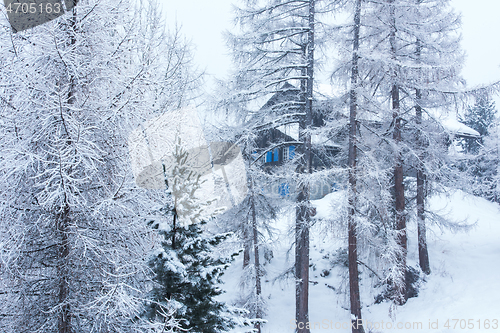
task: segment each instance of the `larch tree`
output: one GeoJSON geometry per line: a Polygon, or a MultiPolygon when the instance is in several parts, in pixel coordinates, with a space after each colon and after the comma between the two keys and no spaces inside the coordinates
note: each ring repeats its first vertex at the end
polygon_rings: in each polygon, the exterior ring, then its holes
{"type": "Polygon", "coordinates": [[[0,325],[4,332],[123,332],[135,330],[131,320],[139,313],[143,297],[149,285],[150,275],[144,260],[151,245],[142,217],[159,204],[163,198],[137,188],[133,182],[128,154],[127,138],[132,129],[154,114],[184,104],[194,79],[189,66],[189,51],[177,35],[167,33],[162,26],[161,17],[154,2],[104,1],[82,1],[68,13],[49,23],[14,34],[3,18],[0,29],[0,56],[2,64],[0,91],[0,107],[2,126],[0,172],[2,183],[1,234],[2,277],[6,288],[2,293],[0,325]]]}
{"type": "Polygon", "coordinates": [[[257,144],[260,121],[248,116],[249,111],[239,97],[234,98],[234,91],[239,91],[234,82],[229,82],[228,86],[220,87],[219,94],[216,101],[214,101],[213,112],[217,114],[224,109],[224,120],[219,120],[209,132],[213,141],[234,142],[241,150],[246,168],[247,185],[248,193],[243,201],[223,214],[217,217],[216,222],[223,231],[232,231],[242,243],[243,249],[243,264],[240,285],[240,295],[235,303],[249,312],[248,316],[257,332],[261,332],[263,320],[266,316],[267,309],[266,300],[262,293],[262,281],[265,277],[266,271],[264,266],[272,253],[272,250],[266,240],[272,237],[274,229],[271,224],[276,220],[277,213],[283,204],[282,200],[277,200],[273,194],[261,189],[267,189],[270,182],[275,181],[274,176],[269,174],[263,166],[263,152],[259,151],[257,144]]]}
{"type": "Polygon", "coordinates": [[[390,90],[392,113],[392,122],[390,127],[392,132],[392,146],[394,153],[393,193],[394,199],[394,227],[397,245],[395,268],[390,275],[394,288],[394,303],[401,305],[406,302],[408,290],[406,260],[406,226],[408,222],[409,207],[405,207],[409,199],[409,192],[405,187],[408,171],[416,170],[417,186],[416,200],[420,266],[424,272],[430,273],[425,235],[425,198],[424,187],[426,182],[443,175],[443,168],[439,167],[446,158],[442,127],[436,119],[438,115],[444,113],[450,104],[449,94],[458,91],[462,82],[458,74],[461,67],[462,54],[459,47],[459,35],[456,30],[460,27],[460,21],[449,6],[449,1],[390,0],[379,4],[374,12],[380,24],[372,24],[380,35],[373,43],[374,58],[382,59],[379,63],[382,68],[390,68],[389,76],[380,75],[380,79],[376,81],[377,89],[384,90],[384,84],[390,90]],[[415,107],[415,117],[411,117],[410,111],[415,107]],[[387,43],[383,38],[387,35],[387,43]]]}
{"type": "Polygon", "coordinates": [[[349,286],[351,321],[353,322],[352,333],[364,333],[364,327],[358,325],[358,320],[362,320],[359,285],[357,233],[356,212],[357,187],[358,177],[356,170],[357,166],[357,142],[358,138],[357,127],[358,96],[359,56],[359,51],[361,20],[362,0],[356,0],[354,7],[354,19],[352,33],[352,56],[349,101],[349,132],[348,155],[349,191],[348,196],[348,251],[349,273],[349,286]]]}
{"type": "Polygon", "coordinates": [[[390,50],[390,54],[392,62],[391,74],[391,97],[393,124],[393,137],[395,148],[394,181],[395,215],[395,220],[394,227],[397,233],[396,238],[399,249],[396,265],[399,273],[393,277],[393,282],[395,290],[395,302],[400,305],[404,304],[407,298],[406,271],[407,243],[407,239],[405,203],[404,178],[403,171],[403,157],[401,149],[402,131],[402,123],[400,94],[401,84],[398,79],[399,70],[398,57],[398,41],[395,36],[398,28],[396,25],[396,0],[390,0],[389,5],[389,23],[390,31],[389,36],[390,50]]]}
{"type": "MultiPolygon", "coordinates": [[[[285,2],[273,0],[268,1],[244,1],[244,7],[238,9],[237,20],[241,29],[240,33],[230,37],[238,69],[236,80],[241,87],[240,98],[247,100],[255,100],[280,91],[296,90],[300,99],[279,103],[260,113],[256,112],[251,116],[261,124],[256,129],[263,130],[277,127],[291,123],[299,123],[299,141],[303,152],[297,163],[297,173],[302,174],[312,173],[311,157],[311,138],[309,130],[312,123],[312,109],[313,101],[315,17],[316,0],[294,0],[285,2]]],[[[296,302],[296,321],[304,323],[308,322],[309,244],[310,211],[309,200],[309,186],[303,177],[300,182],[296,203],[295,254],[296,302]]],[[[278,143],[269,148],[270,151],[287,143],[278,143]]],[[[299,330],[299,332],[308,332],[308,329],[299,330]]]]}
{"type": "MultiPolygon", "coordinates": [[[[355,38],[353,26],[348,24],[348,34],[338,34],[341,58],[332,78],[354,89],[356,100],[356,118],[349,121],[357,123],[356,196],[356,211],[348,214],[349,220],[353,215],[358,217],[358,241],[373,252],[376,266],[380,266],[380,257],[384,263],[383,279],[393,287],[385,294],[398,305],[404,304],[407,298],[406,225],[410,220],[410,208],[415,208],[410,175],[417,173],[417,220],[419,235],[420,264],[424,272],[429,272],[425,236],[425,197],[430,190],[429,181],[446,179],[446,147],[443,127],[436,118],[450,106],[450,96],[459,92],[462,84],[459,74],[462,56],[459,46],[459,20],[450,8],[448,1],[387,0],[375,2],[362,2],[359,38],[355,38]],[[352,81],[353,58],[353,44],[358,41],[357,81],[352,81]]],[[[357,1],[345,1],[354,18],[357,1]]]]}
{"type": "MultiPolygon", "coordinates": [[[[404,282],[394,279],[405,275],[400,263],[405,259],[403,244],[405,229],[397,230],[397,223],[405,222],[405,215],[396,213],[396,200],[401,211],[401,191],[399,198],[395,194],[395,184],[403,179],[400,149],[401,133],[401,120],[399,116],[399,91],[397,79],[397,67],[393,65],[397,45],[394,27],[395,12],[391,11],[392,2],[388,1],[377,2],[359,1],[353,0],[342,4],[353,19],[353,23],[338,26],[336,36],[339,47],[340,57],[332,77],[335,82],[347,87],[348,113],[349,142],[347,152],[348,158],[349,186],[347,214],[351,316],[353,323],[353,332],[363,331],[362,325],[354,325],[355,320],[361,320],[361,305],[359,293],[359,279],[358,264],[365,258],[370,259],[374,267],[381,267],[380,257],[387,263],[386,268],[385,281],[403,288],[404,282]]],[[[329,124],[334,130],[336,124],[329,124]]]]}
{"type": "MultiPolygon", "coordinates": [[[[416,182],[417,182],[417,192],[416,196],[417,212],[418,236],[419,265],[425,274],[430,274],[430,268],[426,236],[425,213],[425,171],[423,165],[424,155],[421,151],[418,155],[416,182]]],[[[416,126],[421,126],[422,122],[422,91],[419,86],[415,90],[415,118],[416,126]]],[[[417,63],[421,62],[422,47],[420,38],[416,37],[415,55],[415,59],[417,63]]],[[[416,141],[421,148],[424,144],[421,132],[416,132],[416,141]]]]}
{"type": "Polygon", "coordinates": [[[426,193],[430,190],[428,181],[446,178],[446,170],[442,166],[447,164],[446,150],[443,138],[443,129],[435,118],[444,113],[452,105],[451,94],[461,89],[462,81],[459,75],[463,56],[459,44],[460,39],[458,31],[460,24],[459,18],[449,6],[449,1],[428,1],[416,0],[412,6],[411,1],[408,12],[408,22],[405,26],[406,36],[402,43],[413,42],[413,54],[409,51],[405,74],[405,85],[415,109],[415,117],[408,117],[407,127],[412,134],[407,137],[410,156],[406,157],[411,167],[416,168],[416,199],[419,263],[421,270],[426,274],[430,274],[430,267],[426,237],[425,208],[426,193]]]}

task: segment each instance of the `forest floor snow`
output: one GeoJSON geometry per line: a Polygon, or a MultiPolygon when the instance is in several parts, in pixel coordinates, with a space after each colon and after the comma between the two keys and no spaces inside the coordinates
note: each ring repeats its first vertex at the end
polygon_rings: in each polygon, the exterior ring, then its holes
{"type": "MultiPolygon", "coordinates": [[[[375,298],[380,292],[376,277],[366,268],[360,265],[361,277],[360,283],[363,318],[365,322],[365,332],[500,332],[500,205],[457,191],[449,194],[432,197],[429,201],[429,210],[453,221],[462,221],[474,225],[468,232],[455,232],[433,225],[428,226],[427,234],[431,273],[421,286],[418,297],[409,299],[404,306],[395,307],[389,302],[375,303],[375,298]]],[[[348,292],[347,268],[341,264],[333,265],[339,249],[346,248],[346,236],[338,230],[346,230],[324,220],[318,221],[311,230],[310,245],[310,264],[309,307],[311,332],[351,332],[348,292]]],[[[262,333],[291,333],[295,331],[295,284],[291,275],[283,276],[284,272],[293,266],[294,252],[292,245],[293,236],[294,210],[290,209],[275,222],[276,233],[268,242],[273,252],[273,258],[264,266],[266,274],[263,278],[263,296],[267,303],[266,322],[262,327],[262,333]]],[[[230,303],[239,298],[242,269],[242,255],[240,255],[223,277],[225,284],[221,287],[227,291],[221,298],[230,303]]],[[[336,206],[344,199],[342,192],[336,192],[313,202],[317,209],[317,218],[332,218],[337,211],[336,206]]],[[[418,260],[416,226],[408,225],[408,264],[417,268],[418,260]]]]}

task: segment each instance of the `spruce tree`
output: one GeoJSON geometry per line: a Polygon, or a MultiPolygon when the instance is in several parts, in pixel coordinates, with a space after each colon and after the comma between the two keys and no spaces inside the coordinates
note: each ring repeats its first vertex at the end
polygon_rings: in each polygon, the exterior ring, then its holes
{"type": "MultiPolygon", "coordinates": [[[[191,226],[158,231],[164,238],[161,248],[149,260],[150,267],[156,274],[154,280],[156,284],[150,294],[150,301],[145,308],[148,319],[154,319],[163,311],[175,307],[174,317],[180,318],[180,326],[184,329],[194,332],[202,332],[207,333],[225,331],[233,327],[233,323],[222,315],[226,308],[225,304],[214,299],[223,292],[217,285],[221,283],[220,277],[228,266],[232,258],[212,258],[214,248],[230,235],[224,234],[208,237],[201,227],[207,222],[189,225],[191,226]]],[[[176,218],[174,209],[170,213],[176,218]]]]}
{"type": "Polygon", "coordinates": [[[479,152],[478,161],[479,166],[483,171],[482,178],[476,177],[476,188],[479,188],[482,196],[491,201],[500,203],[500,129],[498,117],[489,128],[489,135],[484,138],[484,145],[479,152]]]}
{"type": "Polygon", "coordinates": [[[470,127],[478,132],[482,136],[479,138],[465,138],[461,140],[461,145],[466,152],[474,154],[478,154],[479,150],[484,145],[483,138],[489,134],[488,130],[495,118],[496,112],[495,104],[486,93],[481,93],[476,99],[474,106],[469,106],[466,111],[463,117],[460,117],[459,121],[470,127]]]}
{"type": "Polygon", "coordinates": [[[473,193],[492,201],[499,202],[498,187],[498,123],[496,112],[495,103],[491,100],[486,92],[480,92],[473,106],[468,107],[463,117],[459,117],[461,122],[477,131],[481,135],[479,138],[475,137],[462,138],[460,143],[465,152],[470,154],[462,166],[463,170],[467,173],[471,180],[473,193]]]}
{"type": "Polygon", "coordinates": [[[180,140],[176,143],[175,154],[176,164],[168,181],[169,189],[172,194],[172,202],[161,209],[160,213],[172,222],[172,226],[168,227],[157,220],[149,221],[150,225],[159,232],[163,239],[161,246],[151,257],[148,264],[155,274],[153,280],[155,284],[149,295],[145,313],[149,320],[155,322],[169,314],[180,320],[180,331],[187,330],[194,332],[212,333],[226,331],[234,326],[234,322],[223,314],[227,309],[224,303],[216,301],[215,297],[224,292],[217,286],[222,283],[221,277],[236,253],[229,257],[216,258],[214,254],[215,248],[232,233],[227,233],[211,236],[203,228],[210,216],[204,216],[204,207],[210,203],[196,201],[196,190],[200,188],[200,176],[187,166],[188,154],[182,147],[180,140]],[[192,224],[182,226],[178,226],[178,217],[175,207],[189,207],[188,218],[192,224]]]}

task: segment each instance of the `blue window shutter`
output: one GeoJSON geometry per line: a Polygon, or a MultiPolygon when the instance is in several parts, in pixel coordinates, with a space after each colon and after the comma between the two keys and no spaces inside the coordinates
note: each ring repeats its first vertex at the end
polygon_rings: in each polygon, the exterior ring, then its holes
{"type": "Polygon", "coordinates": [[[295,155],[295,146],[291,145],[293,146],[289,146],[289,159],[293,159],[295,155]]]}
{"type": "Polygon", "coordinates": [[[271,162],[272,162],[272,152],[270,151],[266,153],[266,163],[271,162]]]}
{"type": "Polygon", "coordinates": [[[275,149],[274,150],[274,160],[275,162],[279,161],[279,149],[277,148],[275,149]]]}

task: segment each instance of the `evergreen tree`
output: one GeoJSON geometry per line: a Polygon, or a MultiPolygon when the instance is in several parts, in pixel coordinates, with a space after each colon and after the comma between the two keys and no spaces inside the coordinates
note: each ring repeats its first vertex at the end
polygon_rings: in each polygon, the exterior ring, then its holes
{"type": "Polygon", "coordinates": [[[489,135],[484,138],[484,145],[480,150],[478,159],[479,169],[483,170],[481,177],[475,177],[476,184],[475,188],[479,188],[482,196],[489,200],[500,203],[500,130],[499,119],[495,118],[494,123],[488,128],[489,135]]]}
{"type": "MultiPolygon", "coordinates": [[[[227,330],[233,327],[233,322],[222,315],[226,308],[224,303],[216,301],[214,298],[224,292],[218,286],[221,282],[220,278],[227,267],[232,258],[213,258],[214,248],[230,235],[224,234],[209,237],[202,227],[206,222],[202,222],[179,228],[174,228],[158,231],[163,236],[162,247],[149,261],[149,265],[156,275],[153,280],[156,284],[150,294],[146,312],[149,319],[156,319],[166,309],[175,308],[174,317],[179,318],[181,328],[193,332],[213,333],[227,330]]],[[[175,209],[170,211],[175,221],[175,209]]]]}
{"type": "Polygon", "coordinates": [[[148,298],[145,315],[153,322],[157,321],[163,317],[165,313],[169,313],[179,320],[180,331],[185,330],[192,332],[214,333],[227,330],[233,327],[235,323],[223,313],[227,311],[226,304],[213,299],[224,292],[217,286],[222,283],[220,278],[236,253],[229,257],[216,258],[214,252],[216,247],[232,233],[228,233],[210,236],[207,231],[202,229],[209,217],[204,215],[204,206],[208,206],[209,202],[200,202],[196,199],[196,192],[200,187],[200,175],[191,170],[186,163],[189,154],[182,148],[182,144],[179,139],[176,145],[175,156],[176,164],[168,181],[170,191],[175,194],[171,203],[159,211],[164,215],[168,217],[173,226],[153,220],[149,223],[164,237],[160,248],[152,256],[149,261],[149,266],[155,274],[153,280],[155,284],[148,298]],[[185,226],[178,227],[178,218],[176,210],[178,206],[188,207],[187,215],[191,223],[185,226]]]}
{"type": "Polygon", "coordinates": [[[482,136],[479,138],[463,138],[460,143],[463,148],[467,153],[478,154],[480,149],[484,144],[484,138],[489,135],[489,128],[494,122],[496,115],[496,111],[495,104],[486,93],[479,93],[476,99],[474,106],[469,106],[464,115],[459,117],[460,122],[470,127],[478,132],[482,136]]]}
{"type": "Polygon", "coordinates": [[[498,120],[496,113],[495,103],[491,100],[486,92],[480,91],[473,107],[469,105],[463,117],[459,117],[461,122],[477,131],[482,136],[478,138],[462,138],[460,143],[466,153],[470,154],[462,166],[471,181],[472,187],[472,193],[479,195],[489,200],[499,202],[498,171],[498,164],[499,160],[498,149],[498,120]]]}

